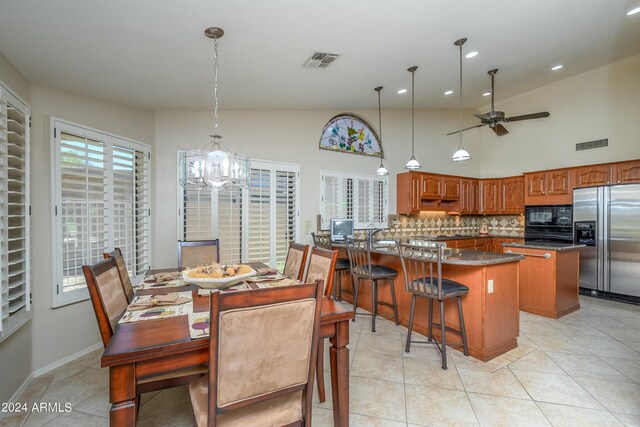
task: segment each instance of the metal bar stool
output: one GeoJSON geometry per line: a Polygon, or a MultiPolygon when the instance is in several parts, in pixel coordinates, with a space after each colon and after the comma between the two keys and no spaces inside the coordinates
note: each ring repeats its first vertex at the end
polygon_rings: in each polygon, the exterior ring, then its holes
{"type": "MultiPolygon", "coordinates": [[[[333,294],[334,299],[341,300],[341,294],[343,290],[348,293],[352,293],[350,290],[342,289],[341,282],[341,277],[344,272],[350,270],[349,258],[342,258],[338,257],[335,264],[334,281],[333,294]]],[[[311,233],[315,246],[325,249],[333,250],[330,236],[321,234],[311,233]]]]}
{"type": "Polygon", "coordinates": [[[386,266],[371,263],[371,250],[370,239],[356,239],[346,238],[345,241],[350,263],[352,280],[354,284],[354,314],[356,314],[357,307],[358,293],[361,280],[367,280],[372,282],[372,332],[375,332],[375,323],[378,304],[385,305],[393,308],[396,325],[399,325],[398,315],[394,285],[394,280],[398,274],[396,270],[386,266]],[[392,300],[392,304],[382,301],[378,301],[378,281],[387,280],[389,281],[392,300]]]}
{"type": "Polygon", "coordinates": [[[449,343],[449,345],[463,345],[464,356],[468,356],[468,351],[461,297],[469,293],[469,288],[457,282],[442,278],[442,265],[444,244],[434,242],[429,246],[414,246],[397,244],[404,272],[406,291],[412,294],[411,308],[405,352],[410,352],[410,343],[422,343],[435,344],[441,352],[442,358],[442,369],[447,370],[446,349],[446,329],[461,335],[462,343],[449,343]],[[428,341],[412,341],[411,339],[416,297],[429,298],[428,341]],[[445,323],[444,302],[452,298],[457,298],[457,302],[460,326],[460,330],[447,327],[445,323]],[[433,324],[433,300],[438,300],[440,304],[440,324],[435,324],[440,327],[441,345],[434,339],[432,334],[433,324]],[[434,275],[434,263],[436,271],[434,275]]]}

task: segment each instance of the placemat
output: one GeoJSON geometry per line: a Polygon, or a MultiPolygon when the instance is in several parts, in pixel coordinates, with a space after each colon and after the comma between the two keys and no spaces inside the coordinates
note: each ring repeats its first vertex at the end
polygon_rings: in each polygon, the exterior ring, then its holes
{"type": "Polygon", "coordinates": [[[292,279],[286,278],[285,279],[274,281],[257,283],[255,284],[258,288],[262,289],[265,288],[277,287],[294,285],[296,284],[300,284],[301,282],[292,279]]]}
{"type": "MultiPolygon", "coordinates": [[[[123,316],[119,321],[120,324],[141,321],[185,315],[193,311],[192,293],[191,291],[179,292],[177,293],[181,297],[189,298],[189,302],[177,305],[173,305],[153,307],[145,310],[130,311],[126,311],[123,316]]],[[[134,300],[134,302],[140,299],[152,299],[154,295],[144,295],[142,296],[137,296],[134,300]]]]}
{"type": "Polygon", "coordinates": [[[190,335],[192,339],[196,339],[206,337],[208,337],[210,333],[210,315],[209,310],[205,312],[196,312],[198,313],[189,312],[188,317],[189,326],[190,330],[190,335]]]}
{"type": "Polygon", "coordinates": [[[177,279],[179,280],[174,280],[162,282],[148,282],[145,280],[141,281],[139,285],[137,286],[137,290],[158,289],[177,287],[186,286],[186,283],[181,279],[177,279]]]}

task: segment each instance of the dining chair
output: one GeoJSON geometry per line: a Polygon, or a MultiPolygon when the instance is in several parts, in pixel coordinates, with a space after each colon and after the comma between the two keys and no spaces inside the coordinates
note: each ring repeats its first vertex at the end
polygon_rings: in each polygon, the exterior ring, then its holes
{"type": "Polygon", "coordinates": [[[397,246],[404,272],[406,291],[412,294],[410,315],[405,352],[410,353],[410,343],[422,343],[435,344],[441,352],[442,369],[447,370],[446,339],[446,331],[460,334],[462,343],[449,343],[448,345],[462,345],[464,354],[468,357],[468,350],[461,298],[469,293],[469,288],[462,284],[442,277],[442,267],[444,243],[432,242],[430,246],[420,246],[402,245],[397,241],[397,246]],[[419,297],[427,298],[429,302],[428,325],[428,334],[427,341],[411,341],[416,299],[419,297]],[[445,301],[456,297],[458,310],[460,329],[457,330],[445,325],[445,301]],[[433,337],[433,300],[439,300],[440,324],[435,325],[440,327],[440,345],[433,337]]]}
{"type": "MultiPolygon", "coordinates": [[[[326,249],[315,246],[311,250],[309,258],[309,264],[306,270],[303,282],[310,283],[320,279],[325,283],[323,293],[325,298],[331,297],[337,256],[337,250],[326,249]]],[[[319,339],[316,368],[316,379],[318,387],[319,401],[325,402],[324,371],[324,339],[319,339]]]]}
{"type": "Polygon", "coordinates": [[[203,265],[209,265],[219,263],[220,256],[219,251],[219,239],[212,240],[184,241],[178,241],[178,264],[179,268],[193,267],[203,265]]]}
{"type": "MultiPolygon", "coordinates": [[[[82,267],[104,347],[106,348],[118,326],[118,322],[126,310],[128,303],[120,277],[119,270],[114,258],[110,257],[92,265],[83,265],[82,267]]],[[[205,374],[208,368],[204,365],[195,368],[176,370],[171,375],[153,376],[137,379],[136,384],[136,392],[137,396],[136,403],[137,411],[139,408],[140,394],[187,384],[205,374]]]]}
{"type": "MultiPolygon", "coordinates": [[[[336,261],[334,277],[334,285],[333,291],[334,299],[341,300],[343,290],[346,293],[352,294],[352,290],[342,288],[342,276],[344,272],[348,272],[350,269],[350,265],[348,257],[346,258],[342,257],[338,257],[336,261]]],[[[315,246],[327,249],[333,250],[333,247],[330,235],[311,233],[315,246]]]]}
{"type": "Polygon", "coordinates": [[[302,280],[309,246],[293,242],[289,245],[289,248],[283,272],[285,276],[291,279],[302,280]]]}
{"type": "Polygon", "coordinates": [[[378,305],[383,305],[391,307],[394,313],[395,324],[399,326],[399,322],[394,284],[394,279],[399,275],[395,269],[382,265],[371,263],[371,248],[370,239],[362,239],[346,238],[345,241],[350,263],[352,279],[354,286],[354,296],[353,300],[354,314],[361,314],[356,312],[359,288],[362,281],[370,281],[372,286],[372,332],[375,332],[375,325],[378,305]],[[392,303],[378,300],[378,289],[379,281],[386,281],[389,283],[392,303]]]}
{"type": "Polygon", "coordinates": [[[130,278],[122,252],[120,248],[116,247],[112,252],[108,253],[107,252],[103,253],[104,259],[111,257],[115,260],[119,275],[125,294],[128,303],[132,302],[134,295],[133,287],[130,278]]]}
{"type": "Polygon", "coordinates": [[[269,426],[310,425],[314,363],[316,358],[323,284],[318,281],[314,283],[232,293],[212,292],[210,302],[210,320],[209,375],[190,384],[189,390],[194,413],[194,420],[197,427],[222,425],[243,426],[269,426]]]}

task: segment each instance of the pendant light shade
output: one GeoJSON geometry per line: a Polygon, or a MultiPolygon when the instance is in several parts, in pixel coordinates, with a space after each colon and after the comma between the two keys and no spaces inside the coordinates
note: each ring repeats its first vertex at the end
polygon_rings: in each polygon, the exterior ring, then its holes
{"type": "Polygon", "coordinates": [[[418,67],[416,66],[411,66],[407,71],[411,72],[412,78],[412,110],[411,108],[412,116],[412,128],[411,145],[412,143],[411,157],[405,166],[405,169],[412,170],[420,169],[421,165],[420,164],[415,157],[414,152],[414,125],[415,101],[414,78],[414,74],[418,67]]]}
{"type": "Polygon", "coordinates": [[[460,131],[458,132],[459,138],[459,145],[457,150],[452,157],[451,161],[456,162],[465,161],[470,159],[471,157],[467,150],[463,147],[462,140],[463,133],[462,130],[462,113],[463,115],[462,106],[462,67],[463,45],[467,40],[466,38],[462,38],[455,41],[454,45],[459,47],[459,69],[460,73],[459,78],[459,127],[460,131]]]}
{"type": "Polygon", "coordinates": [[[389,175],[389,172],[384,165],[382,159],[383,159],[382,140],[382,133],[381,110],[381,96],[380,92],[384,88],[381,86],[374,88],[378,95],[379,125],[379,142],[381,150],[380,163],[375,175],[381,176],[385,176],[389,175]]]}

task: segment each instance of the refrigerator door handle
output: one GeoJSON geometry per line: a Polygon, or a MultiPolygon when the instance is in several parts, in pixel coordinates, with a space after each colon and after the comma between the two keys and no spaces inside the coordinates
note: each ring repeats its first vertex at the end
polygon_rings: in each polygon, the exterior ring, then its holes
{"type": "Polygon", "coordinates": [[[602,189],[603,193],[603,228],[603,239],[604,241],[601,266],[603,266],[603,275],[602,290],[610,293],[610,269],[611,265],[610,260],[610,247],[611,241],[610,237],[611,233],[610,223],[611,213],[611,191],[610,187],[605,187],[602,189]]]}

